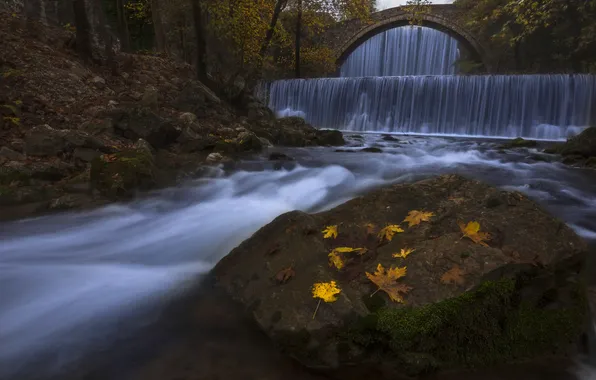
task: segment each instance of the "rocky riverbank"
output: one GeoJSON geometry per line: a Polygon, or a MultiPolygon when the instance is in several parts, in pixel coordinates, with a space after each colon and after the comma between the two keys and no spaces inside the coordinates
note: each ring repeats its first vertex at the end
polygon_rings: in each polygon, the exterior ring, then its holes
{"type": "Polygon", "coordinates": [[[115,58],[115,67],[86,66],[67,46],[73,37],[71,32],[58,28],[47,27],[37,38],[32,38],[27,32],[23,21],[17,15],[1,14],[2,19],[10,21],[0,25],[0,197],[1,216],[5,219],[60,209],[92,207],[116,200],[128,199],[138,192],[174,184],[187,176],[193,176],[200,165],[220,162],[256,152],[271,144],[291,146],[343,145],[343,138],[338,131],[319,131],[297,118],[276,120],[268,109],[249,96],[245,96],[239,106],[233,107],[221,97],[193,78],[192,67],[151,55],[118,54],[115,58]]]}
{"type": "Polygon", "coordinates": [[[587,249],[585,243],[570,229],[520,193],[502,191],[479,182],[448,174],[412,184],[391,186],[352,200],[329,211],[313,215],[297,212],[282,215],[244,242],[221,261],[214,270],[219,285],[244,306],[254,320],[282,350],[307,366],[343,379],[380,378],[407,378],[451,370],[497,367],[515,363],[559,363],[575,356],[581,349],[580,343],[588,325],[585,288],[581,275],[587,249]]]}

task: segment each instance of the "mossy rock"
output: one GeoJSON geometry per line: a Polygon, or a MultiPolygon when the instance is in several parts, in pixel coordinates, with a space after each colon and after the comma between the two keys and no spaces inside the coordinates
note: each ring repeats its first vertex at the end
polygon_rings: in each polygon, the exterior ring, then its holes
{"type": "Polygon", "coordinates": [[[575,353],[577,343],[587,325],[587,308],[580,274],[587,249],[585,242],[563,223],[551,216],[521,193],[505,191],[455,175],[446,175],[410,184],[399,184],[380,189],[319,214],[308,214],[296,211],[282,215],[253,235],[220,261],[213,271],[217,283],[248,310],[255,321],[282,350],[309,367],[324,370],[343,379],[358,378],[357,374],[390,379],[421,375],[429,371],[456,370],[504,365],[515,362],[537,362],[552,357],[562,358],[575,353]],[[407,274],[399,282],[411,288],[403,297],[405,304],[393,302],[369,280],[365,273],[374,273],[380,263],[385,268],[407,267],[407,274]],[[317,302],[312,293],[313,283],[335,281],[341,290],[335,302],[317,302]],[[485,246],[463,237],[458,222],[479,221],[481,231],[490,234],[485,246]],[[367,248],[363,253],[342,253],[344,266],[339,270],[330,265],[328,255],[336,247],[367,248]],[[413,209],[434,212],[430,221],[409,227],[403,220],[413,209]],[[379,228],[400,223],[404,231],[387,240],[378,238],[379,228]],[[282,283],[276,280],[276,274],[291,266],[295,276],[282,283]],[[325,239],[320,231],[333,225],[338,227],[338,238],[325,239]],[[457,266],[464,273],[456,280],[449,281],[442,277],[457,266]],[[415,249],[406,259],[393,257],[404,248],[415,249]]]}
{"type": "Polygon", "coordinates": [[[516,148],[531,147],[535,147],[537,146],[537,142],[533,140],[527,140],[520,137],[518,137],[502,145],[501,144],[501,148],[508,149],[516,148]]]}
{"type": "Polygon", "coordinates": [[[155,165],[153,157],[144,150],[129,150],[109,155],[103,155],[93,160],[91,164],[90,178],[92,186],[106,196],[113,198],[129,197],[139,190],[146,190],[155,185],[155,165]]]}
{"type": "Polygon", "coordinates": [[[579,156],[585,158],[596,157],[596,126],[588,128],[578,135],[570,139],[566,143],[554,145],[545,150],[546,153],[556,154],[560,154],[564,156],[579,156]]]}

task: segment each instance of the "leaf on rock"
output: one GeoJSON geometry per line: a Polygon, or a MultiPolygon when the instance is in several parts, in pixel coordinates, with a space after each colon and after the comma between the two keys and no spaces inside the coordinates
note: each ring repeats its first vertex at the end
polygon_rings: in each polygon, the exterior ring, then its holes
{"type": "Polygon", "coordinates": [[[335,281],[331,281],[326,283],[317,283],[313,284],[312,290],[313,298],[318,298],[322,300],[327,303],[329,303],[337,301],[337,295],[341,293],[341,289],[337,285],[335,281]]]}
{"type": "Polygon", "coordinates": [[[276,274],[275,279],[279,284],[283,284],[287,282],[292,278],[295,276],[295,271],[294,271],[292,266],[286,268],[281,270],[276,274]]]}
{"type": "Polygon", "coordinates": [[[484,241],[490,239],[490,234],[485,232],[480,232],[480,225],[477,221],[468,222],[466,226],[463,222],[457,222],[463,235],[462,237],[467,237],[474,242],[483,246],[488,247],[488,244],[484,241]]]}
{"type": "Polygon", "coordinates": [[[462,276],[466,274],[460,267],[456,265],[448,271],[443,274],[441,278],[441,282],[445,284],[451,284],[463,285],[465,281],[464,277],[462,276]]]}
{"type": "Polygon", "coordinates": [[[337,247],[332,250],[328,255],[329,259],[329,266],[335,266],[337,270],[341,270],[345,265],[345,260],[342,255],[342,253],[358,252],[359,256],[363,254],[368,250],[365,248],[361,248],[341,247],[337,247]]]}
{"type": "Polygon", "coordinates": [[[403,295],[413,289],[405,284],[396,282],[400,278],[404,277],[407,272],[407,267],[402,267],[390,268],[387,270],[379,263],[374,274],[366,272],[366,276],[378,287],[377,291],[381,290],[387,293],[392,301],[400,303],[404,303],[403,295]]]}
{"type": "Polygon", "coordinates": [[[405,231],[398,225],[388,225],[379,231],[378,236],[381,240],[387,239],[385,240],[390,241],[391,241],[396,233],[400,233],[405,231]]]}
{"type": "Polygon", "coordinates": [[[371,223],[368,223],[363,226],[367,229],[366,230],[367,235],[374,235],[375,233],[376,228],[375,224],[371,223]]]}
{"type": "Polygon", "coordinates": [[[323,235],[324,233],[323,238],[327,239],[328,238],[337,238],[338,234],[337,229],[337,225],[331,225],[333,226],[328,226],[322,231],[323,235]]]}
{"type": "Polygon", "coordinates": [[[411,210],[403,222],[407,222],[410,228],[411,227],[417,225],[424,221],[429,221],[432,216],[433,218],[434,214],[435,213],[415,210],[411,210]]]}
{"type": "Polygon", "coordinates": [[[394,253],[392,256],[395,258],[405,258],[410,254],[416,250],[414,249],[406,248],[402,248],[399,253],[394,253]]]}

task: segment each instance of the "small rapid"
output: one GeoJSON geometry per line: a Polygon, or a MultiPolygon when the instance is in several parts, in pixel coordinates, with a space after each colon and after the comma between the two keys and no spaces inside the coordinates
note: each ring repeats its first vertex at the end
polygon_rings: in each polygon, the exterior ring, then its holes
{"type": "MultiPolygon", "coordinates": [[[[500,152],[495,140],[452,139],[431,137],[400,137],[401,141],[384,141],[378,134],[352,139],[347,151],[369,146],[380,147],[385,153],[335,152],[332,148],[284,149],[285,153],[296,159],[279,167],[259,157],[216,169],[208,176],[172,189],[164,190],[130,204],[113,205],[92,211],[64,213],[2,224],[0,230],[0,373],[2,379],[25,378],[24,373],[35,372],[38,379],[44,379],[84,357],[92,346],[110,342],[123,333],[122,324],[139,314],[153,315],[167,302],[190,288],[234,247],[280,214],[293,210],[315,212],[327,209],[382,185],[398,182],[408,182],[443,173],[457,173],[486,181],[502,188],[524,192],[569,224],[585,238],[596,240],[596,181],[589,171],[566,167],[534,149],[500,152]],[[45,365],[37,365],[43,356],[45,365]]],[[[125,332],[134,336],[134,328],[125,332]]]]}

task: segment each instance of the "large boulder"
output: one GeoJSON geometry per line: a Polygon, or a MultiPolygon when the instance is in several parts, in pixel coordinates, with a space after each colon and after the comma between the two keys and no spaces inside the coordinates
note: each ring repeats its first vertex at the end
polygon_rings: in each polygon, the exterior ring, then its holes
{"type": "Polygon", "coordinates": [[[326,212],[312,215],[300,212],[290,212],[277,218],[235,249],[217,265],[213,272],[217,283],[246,308],[257,323],[281,349],[307,366],[326,371],[339,378],[407,378],[434,371],[496,366],[512,363],[564,357],[575,352],[577,342],[587,325],[584,291],[580,275],[587,246],[572,230],[519,193],[503,191],[479,182],[451,174],[415,183],[394,185],[355,199],[326,212]],[[403,279],[384,278],[396,299],[405,303],[394,302],[369,279],[366,273],[375,276],[380,264],[386,270],[406,267],[403,279]],[[341,289],[334,302],[317,302],[312,293],[313,284],[332,282],[341,289]],[[328,253],[339,247],[364,248],[358,251],[337,253],[344,265],[340,270],[330,264],[328,253]],[[411,227],[404,220],[412,210],[433,212],[429,219],[411,227]],[[480,233],[488,232],[491,236],[469,234],[478,241],[464,237],[460,224],[479,222],[480,233]],[[379,228],[398,224],[405,232],[396,233],[391,240],[379,236],[379,228]],[[328,226],[337,226],[338,237],[325,239],[322,232],[328,226]],[[408,255],[399,255],[409,249],[414,250],[408,255]]]}
{"type": "Polygon", "coordinates": [[[112,152],[114,149],[98,138],[82,131],[70,130],[63,130],[55,129],[47,125],[33,127],[27,134],[24,140],[24,149],[26,154],[32,156],[53,156],[61,153],[74,151],[77,148],[84,148],[96,150],[107,153],[112,152]]]}
{"type": "Polygon", "coordinates": [[[148,108],[137,107],[139,108],[119,109],[111,111],[108,116],[114,121],[115,132],[128,139],[135,140],[141,138],[147,141],[156,149],[164,148],[175,142],[180,135],[181,131],[176,128],[171,121],[162,118],[148,108]]]}
{"type": "Polygon", "coordinates": [[[250,123],[250,129],[259,137],[265,138],[276,145],[298,147],[322,145],[342,145],[346,144],[340,131],[332,130],[318,130],[306,122],[303,118],[297,117],[286,117],[277,119],[270,119],[264,118],[250,123]]]}
{"type": "Polygon", "coordinates": [[[560,154],[565,157],[563,162],[573,164],[580,164],[596,167],[596,126],[588,128],[578,135],[568,140],[565,143],[552,146],[545,150],[547,153],[560,154]]]}

